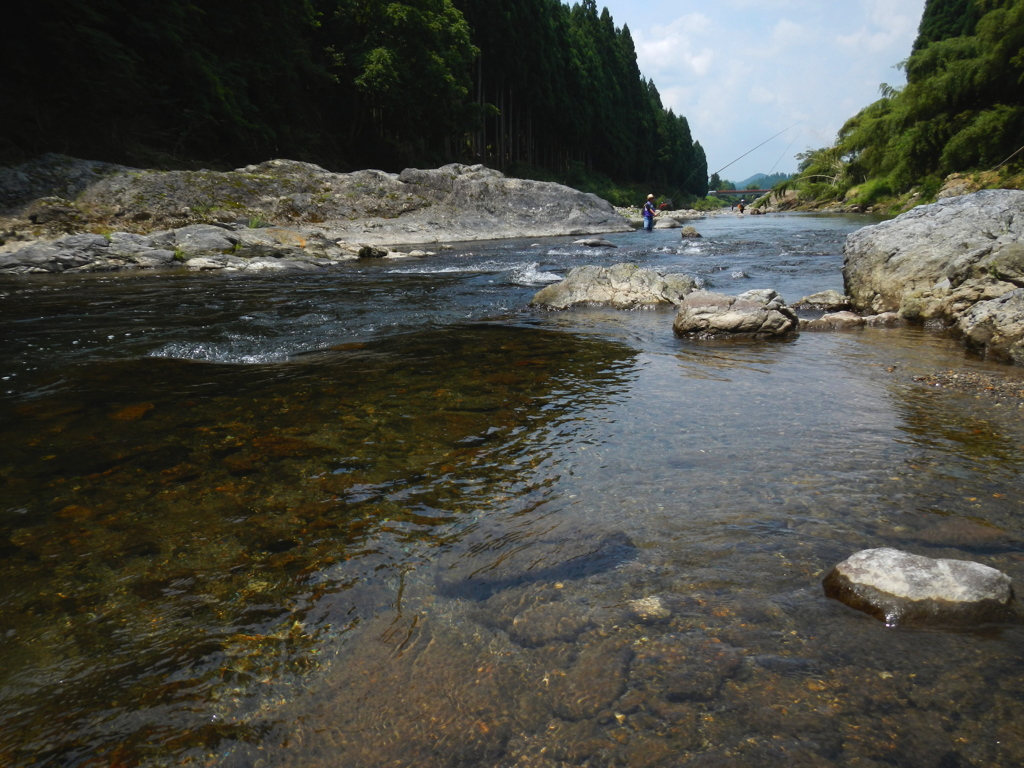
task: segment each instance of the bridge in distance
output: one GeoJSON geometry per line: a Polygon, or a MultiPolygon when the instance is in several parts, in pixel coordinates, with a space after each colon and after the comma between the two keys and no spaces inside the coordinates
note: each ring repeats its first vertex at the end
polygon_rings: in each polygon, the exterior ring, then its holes
{"type": "Polygon", "coordinates": [[[735,196],[742,197],[746,196],[755,197],[759,197],[772,191],[771,189],[745,189],[743,190],[719,190],[709,191],[709,195],[735,196]]]}

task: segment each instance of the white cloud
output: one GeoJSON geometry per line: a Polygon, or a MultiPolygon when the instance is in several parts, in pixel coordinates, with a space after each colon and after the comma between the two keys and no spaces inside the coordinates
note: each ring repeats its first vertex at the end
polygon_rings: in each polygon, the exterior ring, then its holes
{"type": "Polygon", "coordinates": [[[793,46],[802,46],[809,36],[805,27],[788,19],[781,19],[774,25],[772,36],[772,41],[776,49],[784,49],[793,46]]]}
{"type": "Polygon", "coordinates": [[[649,30],[643,29],[632,32],[641,68],[645,72],[651,70],[652,75],[659,72],[672,72],[680,67],[703,78],[710,71],[715,58],[713,50],[703,42],[711,37],[712,26],[710,18],[702,14],[690,14],[675,19],[671,23],[649,30]]]}

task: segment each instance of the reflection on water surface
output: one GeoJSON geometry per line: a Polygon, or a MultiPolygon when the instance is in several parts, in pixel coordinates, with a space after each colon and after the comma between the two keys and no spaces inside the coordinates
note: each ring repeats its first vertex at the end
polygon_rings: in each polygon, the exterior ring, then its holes
{"type": "MultiPolygon", "coordinates": [[[[942,334],[918,329],[873,329],[847,334],[806,334],[789,344],[693,344],[672,338],[670,311],[529,313],[521,263],[552,273],[583,257],[560,243],[547,250],[494,244],[496,251],[436,262],[444,277],[382,267],[345,276],[245,281],[148,277],[85,282],[69,305],[61,280],[9,285],[1,311],[27,333],[0,355],[12,377],[0,405],[0,603],[3,607],[0,762],[13,765],[203,766],[1014,766],[1023,760],[1024,671],[1019,626],[991,627],[979,632],[895,631],[823,597],[819,579],[834,563],[862,547],[895,546],[928,555],[971,558],[1024,578],[1021,408],[1018,402],[924,386],[913,377],[942,368],[1021,374],[970,358],[942,334]],[[224,328],[252,328],[260,320],[234,365],[172,350],[231,350],[224,328]],[[377,308],[353,284],[402,299],[377,308]]],[[[764,232],[721,229],[701,256],[658,231],[645,249],[621,235],[634,259],[710,275],[707,262],[778,276],[796,258],[803,280],[820,260],[822,280],[839,268],[835,244],[847,223],[808,226],[792,220],[793,249],[748,250],[786,237],[779,218],[764,232]]]]}

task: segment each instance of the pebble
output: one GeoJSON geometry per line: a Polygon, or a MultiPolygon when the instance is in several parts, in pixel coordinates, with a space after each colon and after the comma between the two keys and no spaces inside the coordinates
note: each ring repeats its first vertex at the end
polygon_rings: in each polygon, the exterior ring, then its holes
{"type": "Polygon", "coordinates": [[[1024,400],[1024,379],[990,373],[974,371],[959,372],[955,371],[941,371],[933,374],[914,376],[914,381],[931,386],[963,392],[989,395],[1001,399],[1024,400]]]}

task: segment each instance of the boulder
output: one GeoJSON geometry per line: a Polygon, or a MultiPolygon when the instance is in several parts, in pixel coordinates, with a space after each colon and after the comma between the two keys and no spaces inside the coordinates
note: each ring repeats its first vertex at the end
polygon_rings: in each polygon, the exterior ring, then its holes
{"type": "Polygon", "coordinates": [[[73,225],[77,230],[116,229],[143,234],[198,224],[268,222],[297,230],[304,237],[313,225],[331,240],[376,245],[385,244],[595,234],[629,230],[629,223],[604,199],[555,183],[512,178],[481,165],[450,164],[436,169],[406,169],[400,175],[372,169],[338,174],[309,163],[278,159],[225,172],[133,170],[115,166],[99,166],[52,155],[15,168],[0,168],[0,201],[8,210],[6,227],[39,239],[60,237],[73,225]]]}
{"type": "Polygon", "coordinates": [[[967,346],[995,358],[1024,366],[1024,287],[1006,293],[997,298],[976,303],[959,316],[956,327],[967,346]]]}
{"type": "Polygon", "coordinates": [[[175,252],[162,246],[150,238],[117,231],[108,236],[89,234],[78,234],[65,237],[50,243],[33,243],[9,254],[0,255],[0,273],[14,274],[109,271],[122,269],[166,267],[175,265],[175,252]]]}
{"type": "Polygon", "coordinates": [[[864,327],[866,323],[864,318],[850,310],[837,312],[827,313],[816,319],[801,319],[800,330],[841,330],[864,327]]]}
{"type": "Polygon", "coordinates": [[[673,330],[677,335],[704,339],[725,337],[766,339],[793,336],[799,329],[799,320],[795,312],[785,304],[773,289],[757,289],[735,296],[703,291],[690,293],[683,300],[673,324],[673,330]]]}
{"type": "Polygon", "coordinates": [[[660,229],[679,228],[683,226],[679,221],[671,217],[663,215],[659,215],[655,220],[655,229],[660,229]]]}
{"type": "Polygon", "coordinates": [[[563,280],[544,287],[532,298],[531,305],[557,309],[563,309],[580,304],[598,305],[607,304],[619,309],[630,309],[661,304],[679,304],[683,297],[697,287],[694,278],[680,274],[664,274],[652,269],[644,269],[634,264],[622,263],[607,267],[589,265],[573,268],[563,280]]]}
{"type": "Polygon", "coordinates": [[[805,309],[822,310],[832,312],[851,309],[851,305],[849,297],[834,290],[827,290],[803,297],[796,302],[790,305],[794,309],[805,309]]]}
{"type": "Polygon", "coordinates": [[[855,309],[874,313],[900,310],[905,297],[916,291],[929,290],[946,280],[950,289],[955,290],[967,280],[986,276],[1021,288],[1024,269],[1024,190],[984,190],[915,208],[891,220],[859,230],[848,236],[845,246],[843,271],[846,288],[855,309]]]}
{"type": "Polygon", "coordinates": [[[584,239],[577,240],[572,244],[598,248],[615,248],[618,246],[603,238],[586,238],[584,239]]]}
{"type": "Polygon", "coordinates": [[[358,252],[358,258],[363,259],[381,259],[387,257],[389,253],[387,249],[380,248],[368,245],[365,245],[360,248],[358,252]]]}
{"type": "Polygon", "coordinates": [[[144,235],[118,231],[108,235],[82,234],[70,235],[49,243],[35,242],[9,254],[0,254],[0,273],[19,274],[52,272],[87,272],[178,267],[182,263],[191,271],[224,270],[264,271],[268,270],[317,268],[355,257],[318,233],[301,234],[294,229],[268,228],[234,230],[215,225],[190,225],[185,227],[144,235]]]}
{"type": "Polygon", "coordinates": [[[691,225],[687,225],[682,227],[681,234],[681,239],[691,239],[700,238],[703,236],[691,225]]]}
{"type": "Polygon", "coordinates": [[[825,595],[869,614],[891,626],[938,625],[968,626],[1010,619],[1013,615],[1013,592],[1011,579],[999,570],[971,561],[929,558],[890,548],[862,550],[833,568],[823,580],[825,595]]]}
{"type": "Polygon", "coordinates": [[[865,325],[872,327],[892,327],[906,325],[908,322],[897,313],[893,312],[885,312],[875,315],[869,315],[864,317],[865,325]]]}
{"type": "Polygon", "coordinates": [[[239,238],[236,234],[221,227],[210,225],[192,225],[176,230],[174,240],[178,249],[186,256],[196,256],[214,253],[228,254],[234,252],[236,246],[239,242],[239,238]]]}
{"type": "Polygon", "coordinates": [[[928,288],[912,291],[904,296],[898,314],[908,321],[947,325],[955,324],[963,313],[979,302],[998,298],[1017,289],[1013,284],[988,277],[968,280],[954,289],[948,279],[943,280],[928,288]]]}
{"type": "Polygon", "coordinates": [[[844,269],[846,288],[856,309],[876,312],[896,311],[907,320],[955,326],[967,345],[981,353],[1008,362],[1024,364],[1020,346],[1022,337],[1019,299],[1012,297],[1024,284],[1024,190],[985,190],[945,199],[931,205],[918,207],[892,220],[857,231],[846,239],[844,269]]]}
{"type": "Polygon", "coordinates": [[[36,200],[50,198],[63,206],[68,206],[80,193],[106,176],[132,171],[129,167],[100,162],[81,160],[53,153],[47,153],[20,165],[0,169],[0,209],[10,208],[36,200]]]}
{"type": "Polygon", "coordinates": [[[902,318],[896,313],[892,312],[863,316],[850,311],[841,311],[824,314],[816,319],[800,318],[800,331],[815,331],[851,330],[866,327],[890,327],[905,325],[907,321],[902,318]]]}

